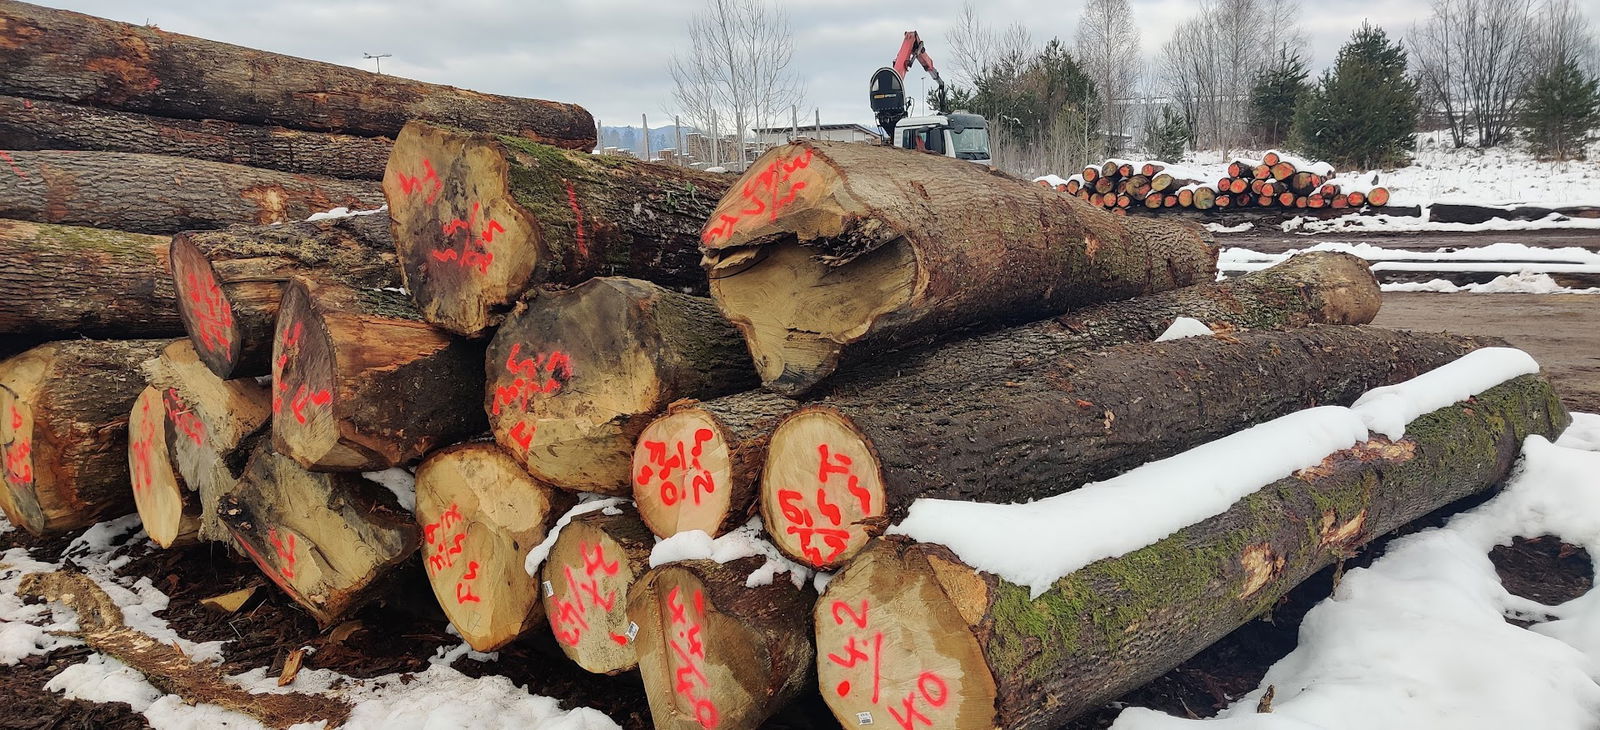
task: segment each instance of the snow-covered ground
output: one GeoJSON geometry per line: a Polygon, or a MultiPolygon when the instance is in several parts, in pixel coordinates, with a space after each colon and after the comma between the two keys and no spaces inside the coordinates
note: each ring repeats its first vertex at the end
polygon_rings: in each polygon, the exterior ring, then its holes
{"type": "Polygon", "coordinates": [[[1491,282],[1457,285],[1445,279],[1435,279],[1425,282],[1387,282],[1380,285],[1384,291],[1466,293],[1600,293],[1600,288],[1573,288],[1560,286],[1550,274],[1600,274],[1600,253],[1577,247],[1547,248],[1509,242],[1500,242],[1484,246],[1424,251],[1385,248],[1366,243],[1327,241],[1304,248],[1278,253],[1263,253],[1240,247],[1225,247],[1218,257],[1219,276],[1235,275],[1267,268],[1303,251],[1334,251],[1352,254],[1371,262],[1373,272],[1499,273],[1491,282]]]}

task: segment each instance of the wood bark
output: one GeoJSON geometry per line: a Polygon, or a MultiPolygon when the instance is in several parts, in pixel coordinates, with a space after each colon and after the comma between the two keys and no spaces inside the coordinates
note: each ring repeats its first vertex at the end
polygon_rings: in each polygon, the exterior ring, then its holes
{"type": "Polygon", "coordinates": [[[824,697],[840,721],[853,722],[858,712],[916,710],[938,727],[1053,728],[1161,675],[1253,617],[1266,613],[1295,585],[1371,540],[1459,499],[1490,488],[1508,474],[1526,436],[1558,434],[1570,420],[1547,384],[1537,376],[1523,376],[1411,422],[1403,439],[1392,442],[1378,435],[1246,496],[1225,511],[1123,556],[1100,560],[1062,578],[1034,600],[1029,588],[965,566],[948,548],[895,538],[877,541],[831,581],[814,614],[819,656],[847,657],[846,642],[853,637],[883,638],[878,661],[856,663],[818,658],[824,697]],[[880,665],[881,706],[857,691],[840,692],[843,681],[860,688],[880,665]]]}
{"type": "Polygon", "coordinates": [[[8,263],[0,271],[0,335],[62,338],[71,336],[140,338],[180,336],[184,330],[177,313],[174,291],[167,273],[167,241],[162,237],[89,228],[0,219],[0,259],[8,263]]]}
{"type": "Polygon", "coordinates": [[[197,498],[189,493],[178,474],[172,452],[162,391],[154,387],[146,387],[134,403],[129,418],[129,446],[127,456],[135,505],[147,535],[160,547],[169,548],[194,542],[198,536],[200,510],[197,498]]]}
{"type": "Polygon", "coordinates": [[[747,576],[764,566],[765,557],[748,557],[722,564],[707,559],[673,562],[651,569],[633,586],[628,598],[628,616],[639,629],[634,641],[655,729],[757,728],[812,684],[815,656],[807,614],[817,598],[809,589],[798,588],[783,574],[766,584],[747,588],[747,576]]]}
{"type": "Polygon", "coordinates": [[[0,4],[0,91],[35,98],[188,119],[214,119],[370,136],[394,136],[408,120],[421,119],[524,136],[573,149],[593,149],[596,129],[592,115],[577,105],[487,94],[432,84],[167,32],[154,27],[134,25],[6,0],[0,4]]]}
{"type": "Polygon", "coordinates": [[[483,402],[497,440],[537,478],[563,488],[617,495],[631,495],[630,467],[636,439],[647,424],[671,402],[686,397],[712,397],[757,386],[749,355],[737,331],[723,319],[710,299],[680,294],[644,281],[615,277],[593,279],[570,289],[541,291],[517,308],[491,341],[486,359],[487,381],[483,402]]]}
{"type": "Polygon", "coordinates": [[[0,217],[38,222],[104,228],[150,234],[170,234],[187,229],[219,228],[233,224],[269,224],[303,220],[312,214],[336,208],[371,209],[383,205],[382,193],[376,183],[299,175],[222,163],[147,154],[70,151],[13,151],[0,169],[0,217]]]}
{"type": "Polygon", "coordinates": [[[640,434],[633,457],[633,498],[643,520],[655,535],[665,538],[684,531],[700,530],[715,538],[746,523],[755,512],[758,480],[771,433],[781,419],[799,407],[797,401],[763,390],[754,390],[702,401],[689,400],[673,404],[665,415],[652,422],[640,434]],[[662,469],[664,460],[671,468],[662,469]]]}
{"type": "Polygon", "coordinates": [[[875,382],[830,396],[787,417],[774,432],[762,476],[761,513],[777,547],[815,568],[841,564],[921,497],[1003,503],[1028,501],[1068,491],[1264,421],[1315,405],[1348,404],[1368,389],[1404,380],[1451,361],[1482,344],[1471,339],[1439,334],[1413,334],[1375,328],[1313,325],[1298,330],[1241,332],[1238,336],[1193,338],[1047,356],[1025,363],[1002,350],[985,360],[953,361],[914,377],[875,382]]]}
{"type": "Polygon", "coordinates": [[[417,550],[420,530],[412,516],[398,505],[392,492],[356,474],[331,474],[306,471],[262,442],[251,456],[239,485],[221,499],[220,516],[237,546],[281,589],[310,613],[323,628],[332,626],[375,596],[391,573],[417,550]]]}
{"type": "Polygon", "coordinates": [[[370,180],[381,179],[392,145],[389,139],[324,133],[212,120],[175,119],[11,96],[0,96],[0,150],[90,150],[156,154],[213,161],[299,174],[370,180]]]}
{"type": "Polygon", "coordinates": [[[1114,218],[1075,200],[976,165],[896,148],[803,140],[768,151],[720,202],[704,230],[703,244],[714,297],[725,314],[744,333],[766,387],[789,396],[806,391],[843,365],[901,347],[955,336],[959,331],[1036,319],[1089,303],[1145,295],[1214,279],[1216,252],[1198,229],[1160,221],[1114,218]]]}
{"type": "Polygon", "coordinates": [[[314,471],[372,471],[393,467],[421,457],[431,449],[485,431],[484,413],[476,405],[483,389],[483,346],[453,337],[423,322],[411,302],[396,292],[355,289],[298,276],[286,284],[273,349],[273,442],[277,451],[314,471]]]}
{"type": "Polygon", "coordinates": [[[649,557],[655,541],[632,507],[625,505],[576,515],[559,533],[540,572],[545,612],[561,650],[581,668],[592,673],[613,675],[638,667],[634,638],[638,630],[631,628],[627,607],[630,588],[649,568],[649,557]]]}
{"type": "Polygon", "coordinates": [[[515,460],[492,442],[470,442],[441,449],[424,460],[416,471],[416,520],[422,527],[424,565],[435,595],[447,617],[465,641],[478,651],[492,651],[546,623],[538,584],[525,573],[524,559],[533,547],[541,543],[558,518],[572,506],[575,498],[529,477],[515,460]]]}
{"type": "Polygon", "coordinates": [[[698,251],[699,229],[730,184],[730,177],[685,168],[558,149],[514,137],[472,133],[419,122],[408,125],[397,140],[383,181],[406,285],[429,321],[458,334],[474,337],[498,322],[521,294],[539,283],[576,284],[595,276],[622,275],[703,293],[707,286],[698,251]]]}
{"type": "Polygon", "coordinates": [[[146,361],[141,367],[150,385],[160,390],[168,446],[182,484],[193,494],[192,501],[198,508],[198,537],[203,540],[229,541],[229,534],[220,521],[217,509],[222,497],[235,487],[257,442],[265,436],[271,415],[270,388],[251,377],[224,381],[209,370],[189,340],[177,340],[163,349],[159,357],[146,361]]]}
{"type": "MultiPolygon", "coordinates": [[[[1346,254],[1311,251],[1272,267],[1219,282],[1210,282],[1137,299],[1094,305],[1056,318],[860,365],[823,383],[823,390],[852,391],[878,382],[934,376],[953,363],[999,361],[1008,353],[1022,363],[1070,352],[1156,339],[1178,315],[1198,318],[1221,329],[1295,327],[1312,323],[1365,325],[1376,315],[1382,294],[1365,261],[1346,254]]],[[[744,523],[755,495],[771,432],[782,418],[800,407],[800,402],[759,390],[676,406],[642,433],[634,455],[635,499],[647,524],[661,537],[683,530],[702,529],[715,536],[744,523]],[[666,442],[674,453],[677,438],[691,448],[701,446],[700,465],[678,478],[686,482],[702,481],[718,489],[700,504],[682,501],[666,506],[659,477],[638,479],[653,453],[643,445],[646,440],[666,442]],[[696,444],[693,437],[702,427],[711,430],[711,436],[696,444]]]]}
{"type": "Polygon", "coordinates": [[[0,490],[0,507],[10,522],[37,535],[65,532],[134,511],[128,464],[128,417],[145,384],[138,365],[169,343],[164,340],[97,341],[75,340],[43,344],[0,364],[0,454],[2,458],[4,490],[0,490]]]}
{"type": "Polygon", "coordinates": [[[170,239],[171,277],[177,293],[177,311],[206,364],[221,378],[263,375],[270,372],[271,346],[284,282],[296,275],[308,275],[357,288],[383,288],[399,286],[399,274],[387,218],[381,215],[358,215],[335,219],[268,226],[237,226],[211,231],[184,231],[170,239]]]}

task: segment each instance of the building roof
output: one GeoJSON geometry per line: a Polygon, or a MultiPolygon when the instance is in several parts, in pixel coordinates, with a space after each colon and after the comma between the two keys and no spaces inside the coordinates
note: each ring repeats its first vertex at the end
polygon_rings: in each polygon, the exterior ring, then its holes
{"type": "MultiPolygon", "coordinates": [[[[857,123],[834,123],[820,125],[821,129],[827,131],[852,130],[878,137],[883,137],[882,132],[857,123]]],[[[753,129],[752,131],[758,134],[777,134],[786,133],[797,129],[801,131],[808,130],[816,130],[819,125],[813,124],[800,124],[795,126],[787,125],[783,126],[753,129]]]]}

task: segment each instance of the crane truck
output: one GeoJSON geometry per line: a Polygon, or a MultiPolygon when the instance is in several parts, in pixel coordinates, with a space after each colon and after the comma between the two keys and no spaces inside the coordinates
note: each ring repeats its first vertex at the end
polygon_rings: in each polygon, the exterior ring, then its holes
{"type": "Polygon", "coordinates": [[[985,164],[991,163],[987,122],[981,115],[960,111],[949,111],[946,87],[940,76],[917,31],[906,31],[899,51],[891,66],[881,68],[872,75],[869,88],[871,107],[892,145],[985,164]],[[910,103],[905,94],[904,78],[914,58],[936,83],[935,102],[936,115],[909,116],[910,103]]]}

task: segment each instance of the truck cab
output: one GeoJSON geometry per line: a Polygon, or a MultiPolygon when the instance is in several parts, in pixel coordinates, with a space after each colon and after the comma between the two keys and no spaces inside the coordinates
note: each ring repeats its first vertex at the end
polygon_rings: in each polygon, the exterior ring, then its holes
{"type": "Polygon", "coordinates": [[[986,121],[982,116],[960,111],[947,114],[924,116],[909,116],[898,121],[894,127],[892,144],[898,147],[923,151],[987,165],[991,163],[990,147],[986,121]]]}

